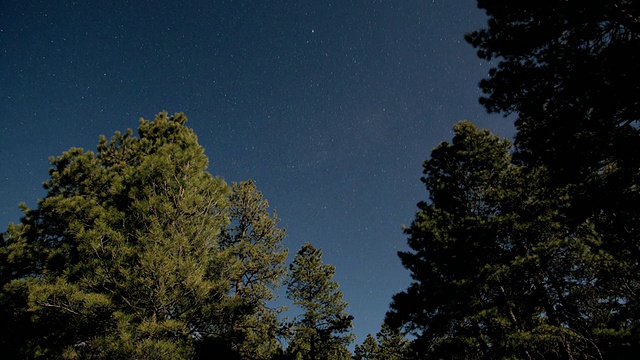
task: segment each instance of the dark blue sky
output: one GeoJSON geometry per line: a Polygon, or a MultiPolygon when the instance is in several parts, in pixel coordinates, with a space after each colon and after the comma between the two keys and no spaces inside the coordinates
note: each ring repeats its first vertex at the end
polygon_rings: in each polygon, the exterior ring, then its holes
{"type": "Polygon", "coordinates": [[[396,252],[407,248],[401,225],[412,222],[417,202],[428,197],[420,180],[422,163],[439,141],[450,140],[453,123],[466,118],[503,136],[512,136],[513,126],[499,115],[487,115],[477,101],[480,94],[477,84],[486,74],[490,66],[476,58],[474,49],[463,41],[464,33],[483,27],[487,19],[472,0],[334,1],[32,1],[4,0],[0,6],[0,227],[19,220],[18,203],[22,201],[33,207],[44,194],[40,184],[48,177],[48,158],[75,146],[95,151],[99,135],[137,127],[140,116],[149,119],[162,110],[185,112],[210,160],[209,171],[231,182],[253,179],[279,214],[288,233],[285,244],[293,255],[305,241],[323,249],[325,262],[337,266],[336,278],[349,304],[359,344],[367,334],[377,332],[393,295],[409,285],[409,274],[401,265],[396,252]]]}

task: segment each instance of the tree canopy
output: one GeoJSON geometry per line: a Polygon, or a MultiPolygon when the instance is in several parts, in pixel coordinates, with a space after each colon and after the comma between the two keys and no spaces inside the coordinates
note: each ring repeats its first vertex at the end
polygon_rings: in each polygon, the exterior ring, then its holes
{"type": "Polygon", "coordinates": [[[639,314],[636,306],[640,252],[637,203],[640,174],[640,137],[637,96],[640,77],[636,64],[639,41],[638,3],[624,0],[588,3],[573,0],[558,2],[513,2],[498,0],[478,0],[478,5],[489,15],[488,27],[468,34],[466,38],[478,51],[478,55],[497,64],[480,84],[485,95],[480,102],[490,111],[516,116],[515,148],[466,122],[456,124],[453,142],[440,144],[424,164],[424,181],[431,201],[420,203],[414,222],[406,230],[411,251],[400,253],[401,262],[412,272],[412,286],[395,296],[386,322],[407,329],[415,338],[411,344],[416,355],[452,358],[613,358],[637,352],[639,314]]]}
{"type": "Polygon", "coordinates": [[[638,165],[638,152],[628,150],[637,149],[639,113],[637,94],[640,90],[640,71],[637,66],[639,53],[635,50],[640,46],[640,8],[636,1],[622,0],[591,2],[573,0],[554,2],[479,0],[477,5],[486,11],[489,18],[487,27],[467,35],[467,40],[478,49],[479,57],[487,60],[496,59],[498,64],[480,84],[485,96],[480,100],[490,112],[516,113],[516,143],[522,156],[534,162],[542,162],[569,178],[588,176],[619,160],[638,165]]]}
{"type": "Polygon", "coordinates": [[[302,315],[294,320],[293,327],[293,338],[289,347],[288,352],[297,358],[314,360],[319,359],[327,359],[334,360],[349,359],[350,355],[347,347],[352,341],[354,337],[351,333],[353,317],[346,313],[346,308],[348,304],[344,301],[342,292],[338,290],[339,284],[333,280],[336,267],[322,262],[322,251],[306,242],[297,253],[290,266],[290,276],[287,282],[287,297],[303,311],[302,315]]]}
{"type": "Polygon", "coordinates": [[[497,65],[480,85],[486,95],[480,100],[489,111],[516,114],[515,158],[530,167],[539,166],[549,173],[542,185],[551,193],[560,192],[567,194],[567,202],[553,210],[564,216],[563,223],[571,226],[586,222],[591,223],[601,243],[596,249],[612,256],[608,267],[598,273],[599,290],[611,298],[618,297],[612,311],[624,317],[623,323],[637,324],[640,314],[636,308],[626,305],[637,298],[640,277],[640,236],[638,204],[640,197],[638,182],[640,178],[640,108],[637,97],[640,90],[640,72],[637,65],[640,42],[640,7],[637,1],[621,0],[597,2],[566,1],[560,2],[517,2],[482,0],[477,3],[489,16],[488,27],[467,35],[467,40],[476,48],[481,59],[496,59],[497,65]]]}
{"type": "MultiPolygon", "coordinates": [[[[454,137],[437,145],[422,166],[426,200],[420,202],[412,224],[404,229],[410,250],[398,253],[413,280],[407,289],[395,295],[379,332],[355,344],[353,359],[583,359],[632,358],[640,349],[640,211],[640,124],[638,95],[640,91],[640,2],[630,0],[533,2],[478,0],[489,17],[487,27],[465,35],[480,57],[495,63],[480,86],[485,95],[479,100],[488,111],[515,116],[516,131],[513,143],[463,120],[454,125],[454,137]]],[[[208,172],[208,159],[183,114],[162,112],[151,121],[141,119],[137,131],[117,132],[109,139],[101,135],[96,152],[73,148],[50,160],[52,166],[44,186],[47,192],[33,210],[22,204],[23,218],[0,235],[0,345],[7,358],[128,359],[224,358],[229,359],[349,359],[353,319],[334,276],[336,268],[322,261],[322,250],[306,242],[286,268],[288,254],[278,216],[252,180],[229,184],[208,172]],[[289,323],[279,316],[284,307],[271,307],[282,284],[298,315],[289,323]]]]}
{"type": "Polygon", "coordinates": [[[417,356],[456,358],[597,358],[608,350],[611,343],[621,343],[630,336],[634,328],[624,324],[612,308],[620,305],[611,287],[598,278],[614,263],[612,255],[601,249],[601,240],[590,221],[579,224],[567,224],[557,209],[567,205],[567,194],[545,188],[546,172],[513,163],[509,151],[510,143],[474,126],[467,121],[455,125],[453,143],[443,142],[433,150],[431,158],[424,163],[424,181],[431,201],[420,203],[414,222],[406,230],[411,251],[399,253],[404,266],[411,271],[413,281],[409,289],[394,296],[387,321],[393,328],[402,327],[415,336],[412,347],[417,356]]]}
{"type": "Polygon", "coordinates": [[[572,0],[557,2],[513,2],[497,0],[479,0],[479,7],[486,10],[489,20],[486,28],[467,34],[467,40],[477,49],[480,58],[496,60],[497,64],[480,84],[485,94],[481,101],[489,111],[516,115],[516,157],[530,165],[542,165],[551,172],[548,187],[567,187],[571,200],[564,214],[578,222],[590,217],[606,240],[605,246],[637,271],[637,260],[640,255],[638,219],[637,205],[640,200],[637,184],[640,178],[640,105],[637,98],[640,88],[639,52],[640,42],[640,7],[636,1],[622,0],[591,2],[572,0]]]}
{"type": "Polygon", "coordinates": [[[408,359],[410,355],[409,348],[409,341],[401,331],[390,327],[385,323],[383,323],[380,330],[375,337],[370,334],[368,334],[362,343],[355,346],[353,360],[399,360],[408,359]]]}
{"type": "Polygon", "coordinates": [[[0,250],[2,279],[0,301],[3,314],[2,335],[3,349],[14,357],[119,358],[188,358],[209,350],[214,343],[246,358],[267,358],[279,349],[272,334],[278,325],[265,303],[273,297],[271,290],[283,275],[286,254],[281,243],[284,232],[277,227],[277,218],[267,214],[267,205],[251,181],[230,186],[206,171],[208,160],[193,131],[185,126],[186,118],[182,113],[171,116],[161,112],[153,121],[141,120],[136,138],[131,130],[116,134],[109,140],[101,136],[97,153],[74,148],[51,160],[50,179],[46,181],[47,196],[39,201],[36,209],[25,209],[21,224],[10,226],[3,236],[0,250]],[[259,350],[258,345],[271,344],[269,354],[248,354],[259,350]]]}
{"type": "Polygon", "coordinates": [[[266,302],[275,299],[274,291],[280,286],[286,275],[285,261],[288,253],[282,243],[285,236],[285,230],[278,227],[279,218],[274,210],[273,215],[268,212],[269,204],[257,189],[255,183],[251,180],[239,183],[233,183],[231,187],[232,191],[227,212],[231,222],[223,231],[220,241],[221,248],[231,256],[230,263],[233,270],[230,280],[233,297],[238,303],[238,311],[233,314],[232,328],[227,330],[225,337],[235,350],[245,359],[269,359],[282,351],[278,338],[284,326],[277,317],[281,309],[271,309],[266,302]]]}

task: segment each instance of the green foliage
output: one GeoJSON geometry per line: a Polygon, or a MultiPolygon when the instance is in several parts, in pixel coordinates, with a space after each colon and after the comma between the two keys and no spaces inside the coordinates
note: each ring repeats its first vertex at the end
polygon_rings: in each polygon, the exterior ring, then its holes
{"type": "Polygon", "coordinates": [[[277,227],[279,220],[276,213],[271,216],[268,212],[269,205],[251,180],[232,185],[232,194],[227,212],[231,220],[230,224],[221,236],[221,245],[232,257],[232,274],[230,278],[233,296],[238,300],[240,305],[234,315],[227,338],[237,338],[235,348],[243,359],[268,359],[282,350],[277,338],[283,326],[277,318],[280,309],[267,308],[267,301],[275,299],[273,291],[280,285],[286,270],[285,263],[287,252],[282,243],[286,231],[277,227]]]}
{"type": "Polygon", "coordinates": [[[377,343],[375,338],[369,333],[362,344],[358,344],[355,346],[353,360],[378,360],[379,347],[377,343]]]}
{"type": "Polygon", "coordinates": [[[375,338],[369,333],[361,345],[355,345],[353,360],[401,360],[410,358],[409,342],[404,335],[399,329],[393,329],[386,324],[382,324],[381,331],[377,333],[375,338]]]}
{"type": "Polygon", "coordinates": [[[383,324],[380,331],[376,334],[376,338],[378,345],[378,359],[383,360],[383,359],[390,360],[400,360],[409,358],[410,354],[409,343],[408,339],[406,339],[405,334],[398,329],[394,329],[385,324],[383,324]]]}
{"type": "MultiPolygon", "coordinates": [[[[532,165],[543,165],[551,174],[545,187],[566,189],[570,198],[568,207],[562,210],[568,221],[579,222],[589,218],[602,240],[602,248],[614,256],[616,270],[600,277],[612,281],[623,299],[634,299],[640,288],[639,268],[640,248],[640,218],[637,208],[640,197],[638,182],[640,178],[640,129],[637,94],[640,90],[639,52],[640,30],[637,20],[640,15],[640,9],[635,1],[621,0],[586,2],[573,0],[560,2],[513,2],[492,0],[477,2],[490,16],[488,27],[467,35],[468,41],[479,50],[480,57],[500,60],[481,85],[486,95],[482,101],[491,112],[517,113],[517,157],[532,165]]],[[[625,321],[638,322],[640,314],[634,310],[625,321]]]]}
{"type": "MultiPolygon", "coordinates": [[[[590,325],[604,354],[616,353],[621,348],[637,342],[640,332],[640,310],[632,304],[640,290],[640,234],[638,204],[640,197],[638,182],[640,178],[640,133],[637,94],[640,90],[640,75],[637,49],[640,45],[639,8],[636,2],[625,0],[587,2],[571,0],[560,2],[513,2],[497,0],[480,0],[477,4],[489,14],[488,27],[467,35],[467,40],[477,49],[481,58],[498,60],[497,65],[480,84],[486,96],[480,100],[490,112],[516,113],[516,159],[530,168],[543,168],[544,177],[538,178],[538,187],[546,189],[546,195],[539,191],[538,196],[556,216],[557,224],[579,231],[587,231],[592,240],[587,248],[572,245],[567,251],[571,254],[588,253],[601,262],[591,279],[592,291],[597,292],[608,307],[609,325],[590,325]],[[561,196],[563,201],[553,201],[552,196],[561,196]]],[[[601,319],[602,315],[593,314],[589,319],[601,319]]]]}
{"type": "Polygon", "coordinates": [[[294,305],[302,309],[303,313],[301,317],[294,320],[293,327],[294,335],[286,352],[303,359],[330,359],[337,360],[351,358],[347,346],[354,340],[351,331],[353,317],[347,314],[345,310],[348,304],[344,301],[342,292],[338,290],[339,284],[332,280],[336,268],[322,262],[322,251],[306,242],[297,253],[290,267],[290,274],[287,283],[287,297],[292,300],[294,305]]]}
{"type": "Polygon", "coordinates": [[[546,188],[548,172],[541,168],[530,168],[514,164],[509,153],[510,144],[466,122],[455,125],[453,143],[442,143],[433,150],[431,158],[424,163],[425,183],[430,196],[430,203],[420,203],[414,222],[406,231],[412,251],[399,254],[404,266],[411,270],[413,282],[407,291],[395,295],[386,321],[393,327],[402,326],[415,336],[412,347],[418,357],[471,358],[598,358],[609,342],[614,342],[630,330],[618,320],[612,304],[620,305],[619,298],[604,288],[598,277],[607,271],[612,262],[612,256],[601,248],[601,240],[590,221],[568,224],[559,209],[569,206],[567,191],[546,188]]]}
{"type": "Polygon", "coordinates": [[[486,95],[481,101],[489,111],[518,114],[516,125],[518,129],[516,140],[521,152],[529,161],[545,163],[571,180],[592,174],[613,161],[624,158],[637,164],[638,154],[628,152],[638,140],[637,94],[640,89],[640,73],[637,64],[640,59],[636,50],[640,45],[640,28],[637,23],[640,9],[633,1],[623,0],[588,2],[573,0],[553,2],[478,0],[479,7],[485,9],[489,18],[487,27],[467,35],[467,40],[477,49],[480,57],[486,59],[498,59],[497,66],[489,72],[489,77],[481,82],[481,87],[486,95]]]}
{"type": "Polygon", "coordinates": [[[640,178],[640,128],[637,97],[640,87],[639,54],[636,50],[640,45],[640,28],[637,24],[640,9],[633,1],[625,0],[590,2],[575,0],[556,2],[482,0],[477,3],[490,16],[487,28],[468,34],[467,39],[478,51],[480,58],[500,60],[481,84],[485,96],[480,100],[490,112],[517,113],[516,157],[532,165],[543,165],[551,174],[549,186],[570,186],[571,206],[566,215],[581,221],[591,216],[601,234],[607,237],[606,246],[620,258],[633,263],[640,255],[639,246],[626,244],[624,239],[639,239],[638,214],[633,210],[640,199],[637,183],[640,178]]]}
{"type": "Polygon", "coordinates": [[[496,212],[499,185],[509,165],[508,143],[497,138],[486,131],[478,131],[470,122],[461,122],[454,127],[455,135],[452,144],[442,143],[433,150],[431,159],[424,163],[424,182],[430,195],[431,203],[419,203],[419,210],[411,227],[405,230],[409,237],[409,245],[413,251],[399,254],[404,266],[411,271],[413,281],[408,291],[395,295],[391,310],[387,316],[387,322],[394,328],[402,325],[417,336],[413,346],[423,357],[430,353],[445,357],[464,356],[474,357],[486,350],[484,340],[478,332],[472,336],[474,330],[481,327],[476,316],[482,313],[490,296],[485,290],[487,263],[493,259],[499,260],[503,255],[496,236],[497,230],[493,220],[496,212]]]}
{"type": "Polygon", "coordinates": [[[283,263],[287,253],[280,244],[285,233],[276,227],[277,217],[268,215],[266,203],[250,181],[230,187],[206,171],[208,160],[193,131],[185,126],[186,118],[182,113],[171,116],[161,112],[153,121],[141,120],[136,138],[131,130],[117,133],[109,140],[101,136],[96,153],[74,148],[51,160],[50,178],[44,185],[48,192],[34,210],[24,208],[24,217],[19,225],[11,224],[2,237],[0,252],[0,306],[2,313],[2,347],[9,357],[36,358],[129,358],[169,359],[197,357],[209,352],[225,350],[253,359],[266,359],[280,350],[274,335],[279,326],[275,313],[265,306],[285,271],[283,263]]]}

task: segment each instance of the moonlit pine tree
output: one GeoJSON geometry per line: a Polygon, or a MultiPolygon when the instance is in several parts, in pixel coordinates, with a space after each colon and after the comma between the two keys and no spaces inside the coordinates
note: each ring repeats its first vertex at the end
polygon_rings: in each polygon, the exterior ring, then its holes
{"type": "Polygon", "coordinates": [[[343,294],[338,289],[338,283],[332,280],[336,268],[322,262],[322,251],[306,242],[297,253],[290,267],[290,273],[287,282],[287,297],[292,300],[294,305],[302,309],[302,315],[293,321],[293,337],[286,352],[302,359],[317,360],[324,359],[339,360],[351,358],[347,346],[354,340],[351,331],[353,317],[346,313],[347,304],[343,299],[343,294]]]}

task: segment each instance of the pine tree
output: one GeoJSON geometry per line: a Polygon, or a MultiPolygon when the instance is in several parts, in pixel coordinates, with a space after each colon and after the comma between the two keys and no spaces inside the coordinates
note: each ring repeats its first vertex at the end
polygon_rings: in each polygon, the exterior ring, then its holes
{"type": "Polygon", "coordinates": [[[493,219],[496,214],[497,190],[510,161],[508,151],[509,143],[494,136],[487,131],[479,131],[471,122],[460,122],[454,127],[455,135],[451,144],[444,142],[434,149],[429,160],[424,163],[424,176],[421,180],[426,184],[431,203],[421,202],[413,224],[405,230],[412,252],[403,252],[399,254],[404,266],[411,270],[413,281],[408,290],[394,296],[391,308],[386,321],[394,328],[404,325],[406,329],[416,335],[413,346],[419,357],[434,356],[449,358],[477,357],[487,353],[484,336],[480,333],[481,321],[476,317],[492,307],[490,289],[486,289],[487,263],[491,261],[499,261],[503,256],[493,219]]]}
{"type": "Polygon", "coordinates": [[[290,274],[287,283],[287,297],[292,300],[294,305],[302,309],[303,313],[301,317],[295,319],[293,325],[293,337],[286,352],[302,359],[309,360],[329,359],[334,360],[351,358],[347,346],[354,340],[351,331],[353,317],[347,314],[345,310],[348,304],[344,301],[342,292],[338,290],[339,284],[332,280],[336,268],[322,262],[322,251],[306,242],[297,253],[290,267],[290,274]]]}
{"type": "Polygon", "coordinates": [[[383,323],[379,332],[377,333],[375,338],[369,333],[361,345],[355,345],[353,360],[400,360],[409,359],[410,352],[409,349],[409,342],[404,335],[399,329],[393,329],[385,323],[383,323]]]}
{"type": "Polygon", "coordinates": [[[516,142],[520,156],[533,163],[543,163],[565,180],[576,183],[598,172],[605,166],[617,163],[638,166],[637,142],[639,135],[637,94],[640,89],[640,73],[637,66],[639,55],[635,50],[640,44],[640,30],[637,20],[640,15],[640,7],[632,0],[615,0],[592,2],[570,0],[559,2],[479,0],[477,5],[486,11],[489,18],[487,27],[468,34],[466,38],[477,49],[480,58],[494,61],[495,67],[489,71],[489,77],[480,83],[485,96],[480,100],[489,111],[516,114],[516,142]]]}
{"type": "MultiPolygon", "coordinates": [[[[36,209],[24,209],[25,216],[19,225],[11,225],[3,236],[0,251],[1,290],[3,350],[14,357],[119,358],[141,358],[170,359],[195,357],[205,346],[225,338],[230,314],[236,314],[243,304],[237,301],[232,286],[239,273],[237,249],[220,245],[220,238],[230,222],[228,207],[232,191],[226,184],[206,171],[208,160],[193,131],[185,126],[186,118],[182,113],[171,116],[161,112],[153,121],[141,120],[136,138],[131,130],[115,134],[110,141],[101,136],[97,154],[73,148],[51,161],[50,179],[44,184],[48,195],[39,201],[36,209]]],[[[253,296],[253,303],[261,303],[260,293],[253,296]]]]}
{"type": "Polygon", "coordinates": [[[377,342],[375,338],[369,333],[362,344],[356,344],[354,351],[353,360],[376,360],[380,359],[378,355],[379,353],[379,347],[377,342]]]}
{"type": "Polygon", "coordinates": [[[413,281],[408,290],[395,295],[386,321],[393,329],[401,326],[413,335],[412,350],[417,357],[472,358],[597,358],[609,341],[615,341],[621,329],[618,324],[611,324],[616,315],[608,310],[608,304],[616,299],[600,293],[596,280],[599,273],[611,263],[607,253],[591,251],[601,245],[591,222],[575,224],[565,223],[557,208],[566,206],[567,192],[544,187],[548,174],[544,169],[523,167],[512,162],[509,151],[510,144],[468,122],[461,122],[454,127],[455,135],[451,144],[444,142],[434,149],[430,159],[424,162],[424,180],[431,202],[421,202],[414,222],[406,230],[411,251],[399,253],[404,266],[411,270],[413,281]]]}
{"type": "Polygon", "coordinates": [[[404,333],[398,329],[393,329],[385,323],[383,323],[380,330],[376,335],[376,340],[378,345],[377,354],[379,360],[401,360],[409,358],[409,340],[406,338],[404,333]]]}
{"type": "MultiPolygon", "coordinates": [[[[478,49],[479,58],[492,60],[495,66],[480,84],[485,95],[481,100],[488,111],[515,115],[517,132],[515,137],[516,151],[514,155],[520,162],[532,168],[543,168],[546,175],[540,186],[546,188],[549,194],[564,194],[566,200],[550,210],[556,212],[565,226],[588,223],[599,240],[588,252],[596,256],[606,254],[606,264],[592,280],[595,289],[603,297],[599,302],[608,304],[610,314],[616,314],[604,328],[619,328],[614,332],[601,330],[603,339],[616,332],[621,339],[602,346],[610,355],[631,344],[640,344],[640,308],[632,305],[640,291],[640,213],[637,205],[640,201],[638,182],[640,178],[640,122],[637,95],[640,90],[639,52],[635,50],[640,46],[639,7],[637,1],[617,0],[593,2],[570,0],[559,2],[479,0],[477,6],[486,10],[489,20],[486,27],[467,35],[467,40],[478,49]]],[[[549,205],[555,204],[550,198],[540,200],[549,205]]]]}
{"type": "Polygon", "coordinates": [[[279,220],[275,211],[270,215],[268,211],[269,205],[252,181],[232,183],[232,194],[227,212],[231,220],[230,224],[221,236],[221,245],[232,257],[233,276],[230,278],[233,297],[239,302],[238,311],[234,313],[227,339],[237,339],[233,346],[244,359],[268,359],[282,350],[277,336],[283,326],[277,318],[280,309],[270,309],[267,302],[274,299],[274,291],[281,283],[286,272],[285,262],[288,251],[283,247],[282,241],[285,236],[285,231],[277,227],[279,220]]]}

